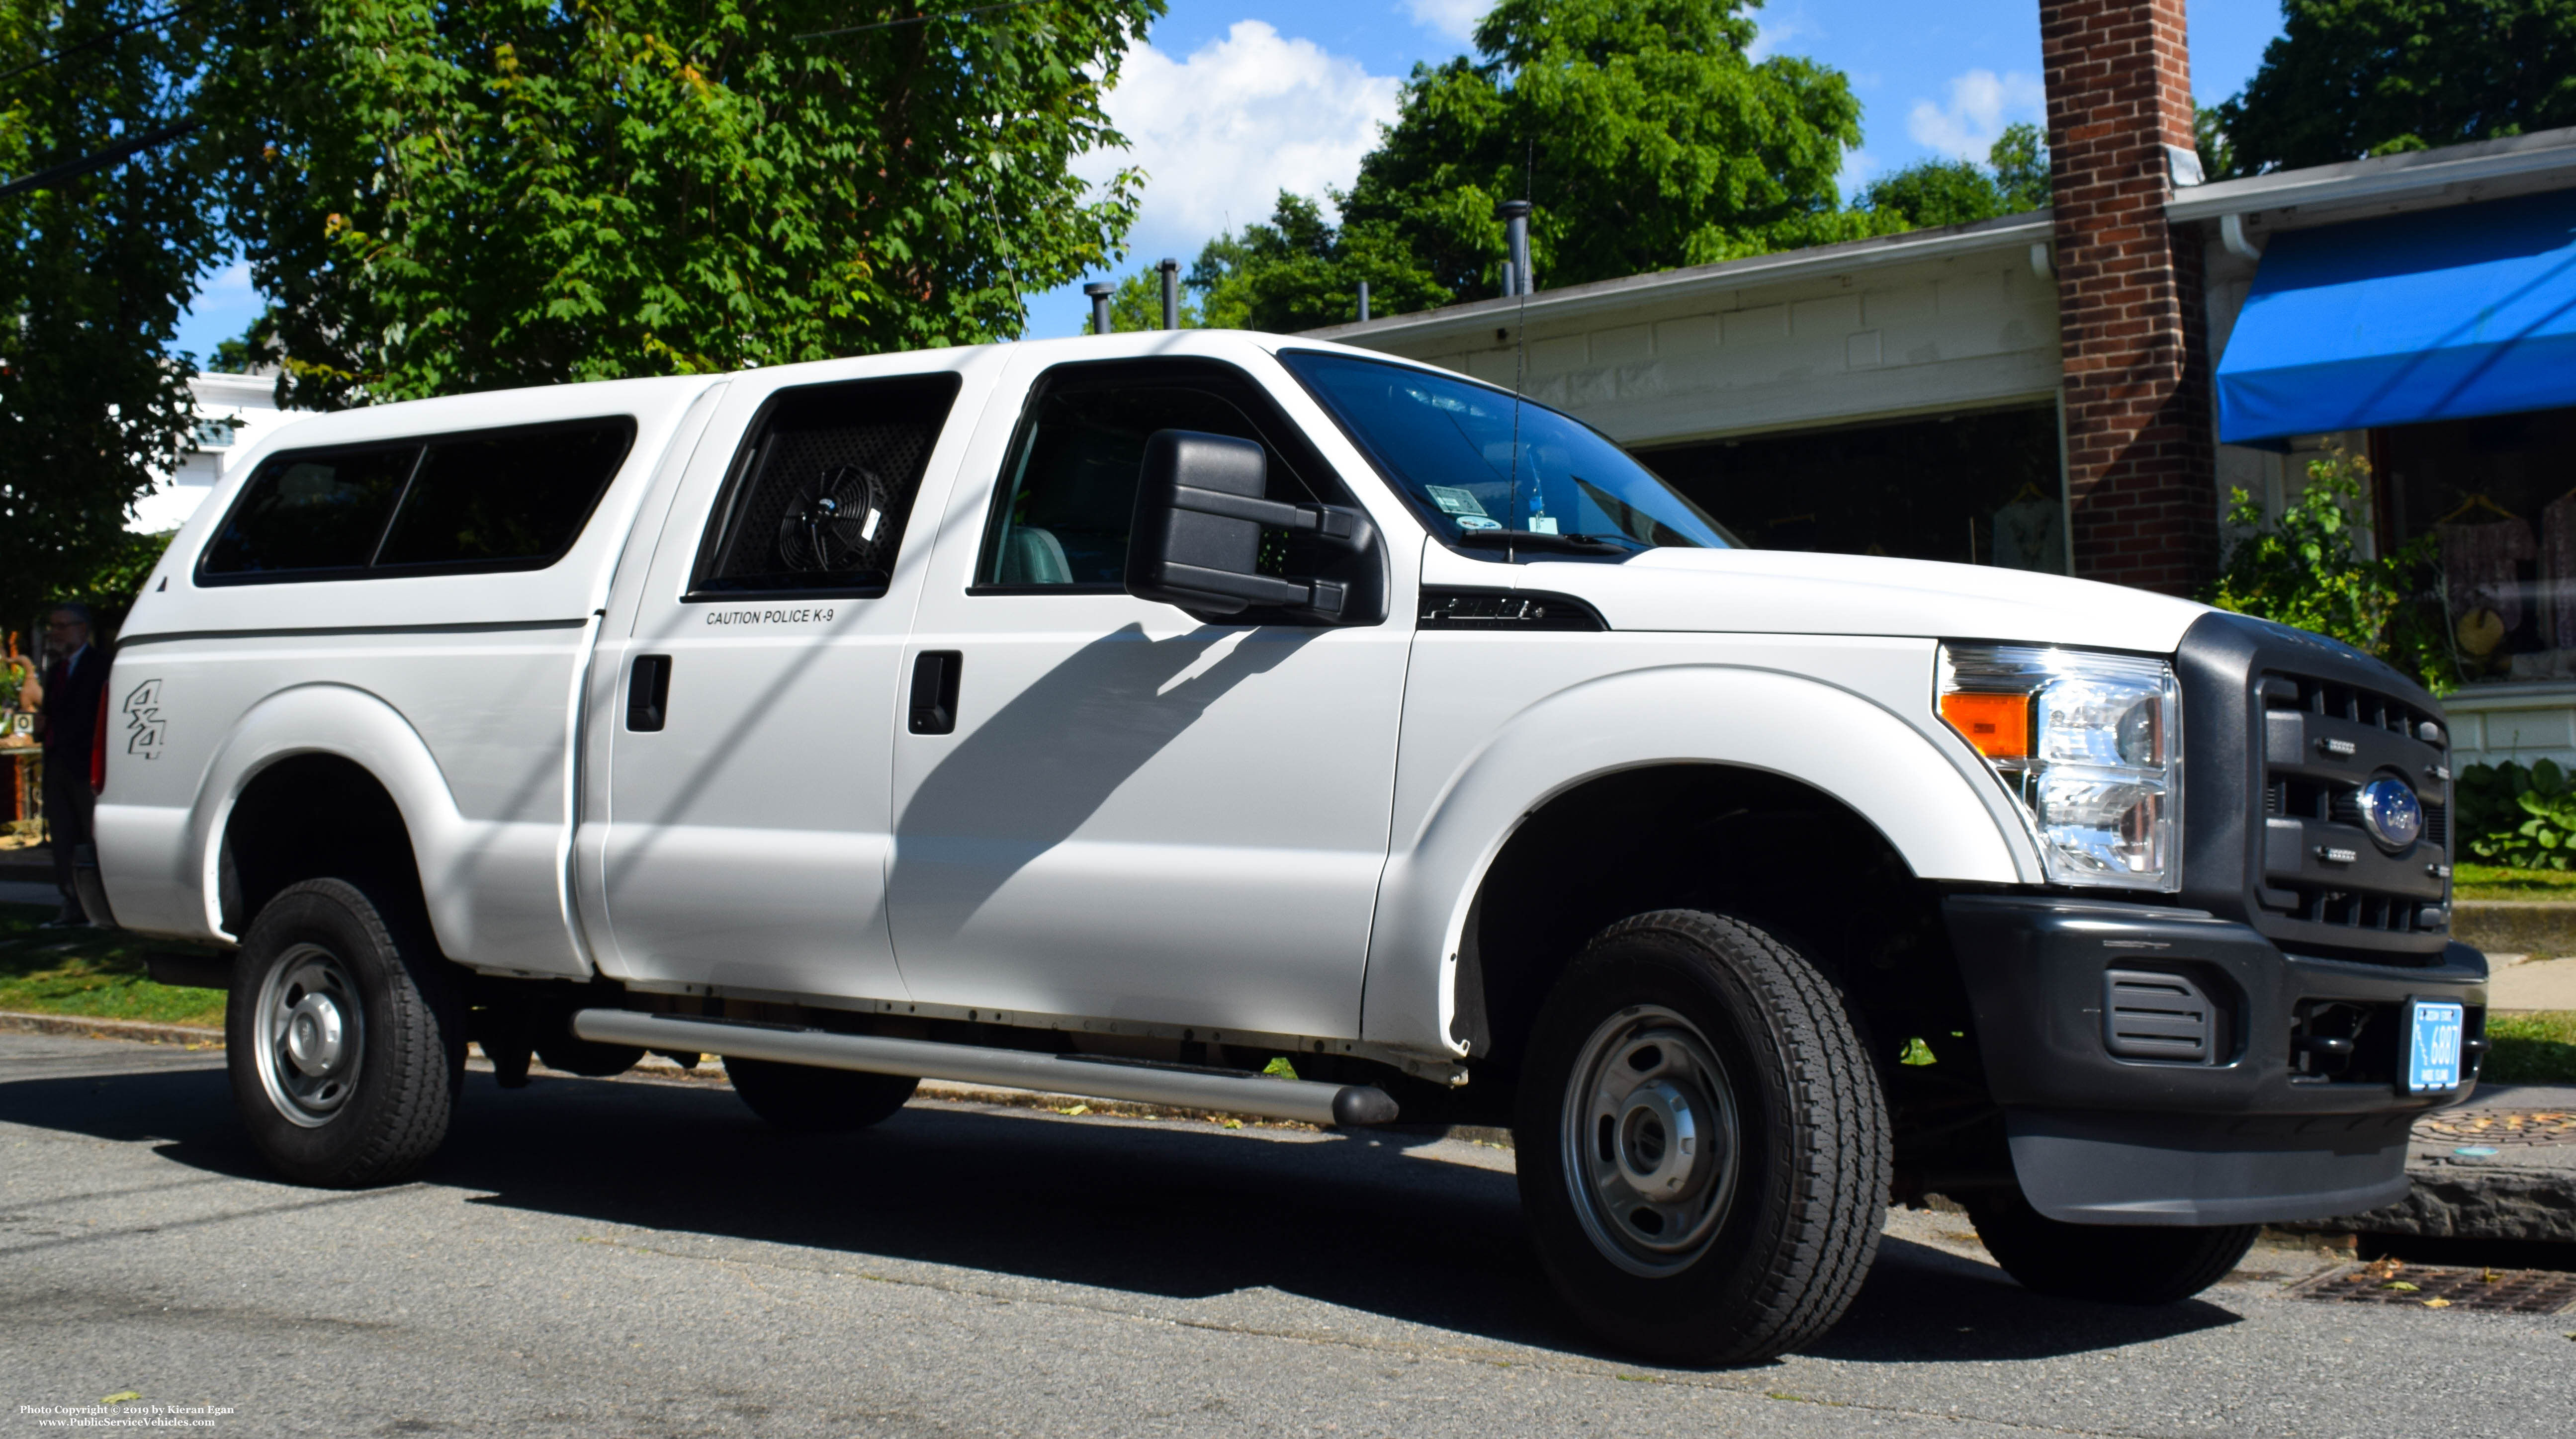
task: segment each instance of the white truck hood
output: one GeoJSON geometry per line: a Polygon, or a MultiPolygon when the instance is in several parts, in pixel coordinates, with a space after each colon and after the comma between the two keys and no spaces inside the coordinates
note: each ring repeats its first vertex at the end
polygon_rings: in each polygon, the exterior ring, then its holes
{"type": "Polygon", "coordinates": [[[1554,591],[1589,601],[1615,630],[1918,636],[2046,643],[2169,654],[2208,606],[2133,588],[2001,568],[1903,559],[1782,551],[1661,548],[1617,564],[1538,557],[1516,566],[1471,559],[1433,543],[1426,548],[1424,583],[1554,591]]]}

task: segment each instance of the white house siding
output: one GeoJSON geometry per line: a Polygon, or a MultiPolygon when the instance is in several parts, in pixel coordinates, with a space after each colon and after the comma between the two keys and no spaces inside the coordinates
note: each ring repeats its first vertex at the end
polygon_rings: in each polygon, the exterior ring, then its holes
{"type": "Polygon", "coordinates": [[[2032,267],[2029,242],[2046,224],[2017,219],[1766,257],[1533,295],[1528,300],[1526,356],[1517,342],[1520,306],[1500,300],[1314,332],[1330,338],[1434,363],[1506,387],[1519,383],[1532,397],[1575,414],[1627,446],[1639,447],[2049,400],[2060,381],[2055,282],[2032,267]]]}
{"type": "Polygon", "coordinates": [[[300,419],[305,412],[278,409],[274,398],[275,376],[207,372],[189,381],[196,403],[199,443],[170,473],[157,475],[155,489],[139,500],[126,528],[135,533],[158,534],[176,530],[192,516],[224,473],[231,456],[242,453],[276,427],[300,419]]]}

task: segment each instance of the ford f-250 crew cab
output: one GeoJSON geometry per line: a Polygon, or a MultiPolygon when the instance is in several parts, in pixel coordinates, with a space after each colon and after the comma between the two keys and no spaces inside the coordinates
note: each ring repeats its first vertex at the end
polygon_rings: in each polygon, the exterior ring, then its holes
{"type": "Polygon", "coordinates": [[[1192,331],[1022,344],[387,404],[306,419],[239,463],[148,579],[114,660],[90,901],[129,930],[229,945],[229,1063],[240,1115],[268,1159],[299,1182],[367,1185],[413,1169],[442,1142],[470,1040],[513,1087],[531,1065],[604,1076],[652,1052],[716,1056],[759,1116],[805,1131],[859,1128],[894,1114],[925,1076],[1344,1124],[1509,1123],[1535,1249],[1569,1307],[1613,1343],[1680,1360],[1773,1354],[1832,1325],[1864,1277],[1890,1197],[1957,1196],[2000,1263],[2033,1289],[2140,1303],[2181,1298],[2227,1271],[2260,1223],[2361,1211],[2399,1196],[2410,1121],[2465,1094],[2482,1048],[2485,960],[2446,938],[2450,775],[2436,700],[2379,662],[2315,636],[2134,590],[1994,568],[1753,550],[1582,423],[1452,373],[1320,343],[1192,331]]]}

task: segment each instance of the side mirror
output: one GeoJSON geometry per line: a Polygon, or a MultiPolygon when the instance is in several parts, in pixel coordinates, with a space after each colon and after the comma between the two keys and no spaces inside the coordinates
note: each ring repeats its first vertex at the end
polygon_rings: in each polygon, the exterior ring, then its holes
{"type": "Polygon", "coordinates": [[[1314,533],[1326,542],[1357,550],[1371,542],[1368,522],[1355,510],[1316,504],[1291,504],[1266,499],[1266,456],[1260,444],[1228,436],[1165,429],[1149,437],[1143,457],[1125,573],[1126,591],[1141,598],[1169,603],[1197,615],[1232,615],[1257,605],[1286,607],[1331,623],[1340,619],[1349,597],[1345,583],[1321,579],[1290,579],[1260,574],[1257,567],[1263,526],[1314,533]]]}

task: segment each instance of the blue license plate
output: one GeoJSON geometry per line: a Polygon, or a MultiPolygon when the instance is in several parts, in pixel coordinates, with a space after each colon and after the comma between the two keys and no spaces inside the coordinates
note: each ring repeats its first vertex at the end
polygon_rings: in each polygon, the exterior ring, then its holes
{"type": "Polygon", "coordinates": [[[2463,1081],[2462,1067],[2465,1014],[2463,1005],[2455,1001],[2408,1000],[2406,1087],[2409,1093],[2445,1092],[2459,1088],[2463,1081]]]}

